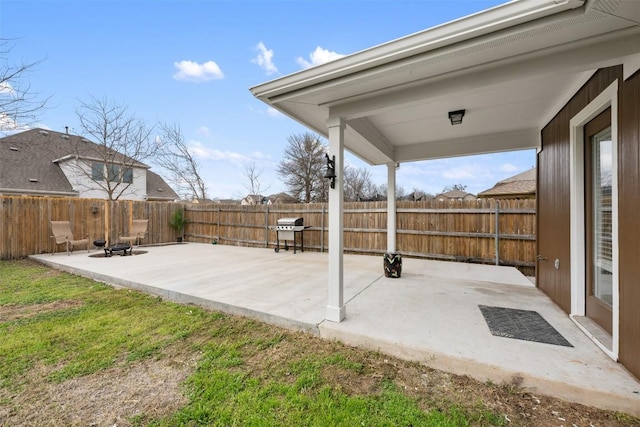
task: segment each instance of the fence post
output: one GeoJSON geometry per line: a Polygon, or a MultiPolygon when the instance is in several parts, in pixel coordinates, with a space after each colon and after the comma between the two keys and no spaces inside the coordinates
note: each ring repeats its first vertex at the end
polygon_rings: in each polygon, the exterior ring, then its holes
{"type": "Polygon", "coordinates": [[[217,229],[217,240],[219,241],[221,240],[220,233],[220,213],[221,209],[219,206],[217,209],[217,225],[216,223],[217,229]]]}
{"type": "Polygon", "coordinates": [[[266,205],[265,218],[265,248],[268,248],[268,238],[269,232],[268,234],[269,228],[269,207],[270,206],[266,205]]]}
{"type": "Polygon", "coordinates": [[[495,265],[499,265],[500,264],[499,259],[499,210],[500,204],[499,200],[496,200],[495,203],[495,258],[495,265]]]}
{"type": "Polygon", "coordinates": [[[321,231],[320,235],[321,245],[321,253],[325,252],[324,251],[324,234],[325,228],[324,224],[325,220],[325,207],[323,204],[322,208],[321,219],[321,231]]]}

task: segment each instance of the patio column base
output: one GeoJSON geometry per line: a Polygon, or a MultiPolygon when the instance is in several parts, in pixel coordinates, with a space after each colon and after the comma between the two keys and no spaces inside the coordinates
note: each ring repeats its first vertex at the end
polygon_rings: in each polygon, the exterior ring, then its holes
{"type": "Polygon", "coordinates": [[[326,319],[327,320],[338,323],[345,319],[346,315],[346,306],[342,305],[344,306],[339,307],[335,307],[327,306],[326,319]]]}

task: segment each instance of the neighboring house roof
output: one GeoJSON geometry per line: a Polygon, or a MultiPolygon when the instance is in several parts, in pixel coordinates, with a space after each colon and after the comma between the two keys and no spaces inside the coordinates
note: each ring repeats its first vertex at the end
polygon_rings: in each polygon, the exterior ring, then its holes
{"type": "Polygon", "coordinates": [[[220,199],[215,203],[224,204],[240,204],[240,201],[235,199],[220,199]]]}
{"type": "Polygon", "coordinates": [[[242,199],[241,204],[246,205],[250,205],[271,204],[270,200],[266,197],[262,195],[251,194],[246,196],[246,197],[242,199]]]}
{"type": "Polygon", "coordinates": [[[59,166],[51,161],[69,153],[69,141],[61,138],[60,134],[40,129],[36,129],[0,138],[0,194],[22,194],[68,196],[73,197],[78,196],[78,192],[74,190],[59,166]]]}
{"type": "Polygon", "coordinates": [[[362,202],[387,201],[387,196],[382,194],[376,193],[376,194],[368,198],[359,197],[357,201],[362,202]]]}
{"type": "Polygon", "coordinates": [[[285,192],[280,192],[282,193],[271,194],[273,195],[268,196],[269,201],[273,204],[285,204],[296,203],[300,202],[297,199],[285,192]]]}
{"type": "Polygon", "coordinates": [[[196,204],[210,204],[217,203],[217,201],[211,199],[205,198],[193,198],[191,201],[191,203],[196,204]]]}
{"type": "Polygon", "coordinates": [[[471,200],[476,199],[476,196],[470,193],[458,190],[449,190],[451,191],[444,192],[434,196],[434,199],[442,200],[445,199],[456,199],[471,200]]]}
{"type": "Polygon", "coordinates": [[[498,182],[490,189],[478,193],[478,198],[534,198],[536,194],[536,168],[532,168],[526,171],[498,182]]]}
{"type": "MultiPolygon", "coordinates": [[[[0,138],[0,194],[17,194],[59,196],[77,197],[81,193],[74,189],[58,164],[77,157],[82,159],[100,161],[99,151],[105,148],[80,136],[37,128],[0,138]]],[[[128,159],[130,165],[147,170],[147,193],[158,200],[174,200],[178,197],[162,178],[148,170],[149,166],[139,162],[128,159]]],[[[127,158],[120,153],[114,152],[114,159],[123,160],[127,158]]]]}
{"type": "Polygon", "coordinates": [[[433,197],[430,195],[428,195],[423,192],[419,191],[413,191],[413,192],[402,197],[398,198],[398,200],[409,201],[424,201],[429,200],[433,197]]]}
{"type": "Polygon", "coordinates": [[[178,194],[166,183],[162,177],[148,169],[146,173],[147,195],[147,199],[151,201],[174,201],[179,199],[178,194]]]}

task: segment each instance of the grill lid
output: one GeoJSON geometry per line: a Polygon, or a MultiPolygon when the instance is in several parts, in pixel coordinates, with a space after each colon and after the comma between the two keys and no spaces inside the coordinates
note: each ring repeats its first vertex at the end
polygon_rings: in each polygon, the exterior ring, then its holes
{"type": "Polygon", "coordinates": [[[278,219],[278,223],[277,221],[278,226],[303,226],[304,224],[303,218],[301,217],[293,218],[295,217],[292,217],[288,218],[282,218],[278,219]]]}

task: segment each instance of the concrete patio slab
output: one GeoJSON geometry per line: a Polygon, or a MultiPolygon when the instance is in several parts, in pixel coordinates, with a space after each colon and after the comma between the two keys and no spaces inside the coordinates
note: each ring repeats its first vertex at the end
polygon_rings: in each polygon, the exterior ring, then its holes
{"type": "Polygon", "coordinates": [[[410,259],[404,259],[402,277],[398,279],[384,278],[381,257],[350,255],[344,257],[344,289],[347,317],[342,323],[326,321],[328,262],[327,253],[279,251],[267,249],[187,243],[189,244],[139,248],[147,254],[123,257],[101,258],[90,257],[87,253],[37,255],[32,258],[56,268],[112,284],[137,289],[183,303],[191,303],[233,314],[244,315],[284,327],[296,329],[423,363],[432,367],[495,382],[515,381],[532,391],[590,405],[640,415],[640,383],[621,366],[606,355],[544,294],[514,268],[410,259]],[[536,311],[574,346],[566,347],[492,336],[479,309],[479,304],[536,311]]]}

